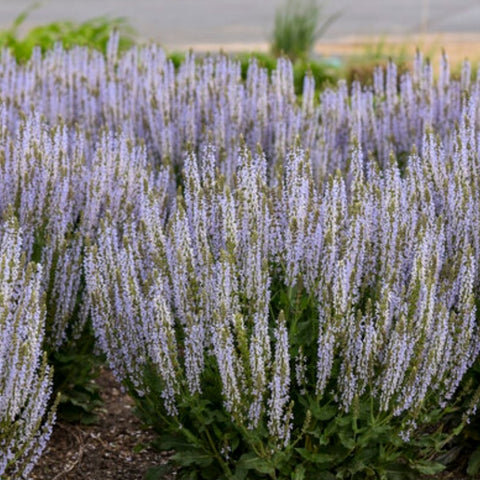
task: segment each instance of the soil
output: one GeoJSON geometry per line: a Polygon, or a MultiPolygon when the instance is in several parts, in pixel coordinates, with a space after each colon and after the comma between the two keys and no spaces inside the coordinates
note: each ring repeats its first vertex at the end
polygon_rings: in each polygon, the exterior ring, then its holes
{"type": "MultiPolygon", "coordinates": [[[[163,465],[168,461],[169,453],[154,450],[147,445],[156,437],[153,432],[144,428],[132,411],[133,401],[127,394],[123,393],[110,371],[104,369],[97,381],[100,387],[104,406],[100,411],[98,425],[75,425],[63,422],[57,422],[46,450],[31,475],[31,480],[142,480],[149,468],[163,465]],[[140,446],[145,446],[139,452],[140,446]]],[[[174,474],[170,476],[165,476],[165,480],[175,478],[174,474]]]]}

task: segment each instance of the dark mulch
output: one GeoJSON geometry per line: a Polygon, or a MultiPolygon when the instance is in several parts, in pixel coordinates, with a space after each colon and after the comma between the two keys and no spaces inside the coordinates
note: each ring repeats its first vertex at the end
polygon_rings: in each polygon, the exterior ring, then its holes
{"type": "MultiPolygon", "coordinates": [[[[147,470],[151,467],[165,464],[168,460],[168,454],[157,452],[147,446],[154,439],[154,433],[143,428],[140,422],[132,412],[133,403],[130,397],[121,391],[119,385],[109,370],[103,370],[97,381],[105,404],[99,415],[98,424],[86,426],[58,422],[55,428],[47,448],[32,474],[32,480],[142,480],[147,470]],[[146,446],[140,452],[136,451],[140,445],[146,446]]],[[[174,475],[164,479],[173,479],[174,475]]]]}

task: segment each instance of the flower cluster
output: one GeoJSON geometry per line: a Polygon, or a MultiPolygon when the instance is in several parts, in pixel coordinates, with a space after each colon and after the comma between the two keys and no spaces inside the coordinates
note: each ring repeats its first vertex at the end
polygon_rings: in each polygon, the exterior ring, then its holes
{"type": "Polygon", "coordinates": [[[285,159],[285,171],[269,179],[264,156],[241,151],[231,186],[221,174],[211,177],[213,157],[208,150],[198,161],[192,154],[186,157],[183,180],[184,194],[165,223],[157,219],[164,202],[152,194],[135,220],[120,226],[107,219],[85,265],[95,327],[102,345],[120,379],[128,378],[145,395],[149,388],[140,381],[145,363],[153,362],[165,383],[165,406],[172,415],[184,380],[189,394],[202,393],[201,376],[210,355],[215,359],[221,379],[225,409],[238,421],[253,428],[267,414],[272,436],[288,440],[289,416],[288,405],[293,381],[290,367],[294,361],[289,343],[289,332],[295,332],[295,310],[272,317],[271,308],[279,289],[307,296],[314,305],[317,319],[312,330],[317,347],[304,352],[308,375],[301,386],[321,398],[333,381],[338,405],[348,412],[356,398],[367,391],[378,399],[381,410],[399,414],[417,409],[433,391],[442,403],[449,400],[478,354],[480,345],[475,316],[474,286],[478,278],[476,246],[471,212],[480,210],[467,179],[458,170],[459,154],[455,164],[439,150],[439,144],[432,138],[422,140],[425,146],[422,159],[413,153],[403,173],[393,162],[380,172],[373,163],[364,159],[358,145],[353,147],[348,180],[336,175],[324,186],[315,185],[307,155],[297,148],[285,159]],[[339,363],[340,374],[332,379],[334,363],[339,363]]]}
{"type": "MultiPolygon", "coordinates": [[[[116,375],[139,396],[158,404],[157,384],[167,417],[182,417],[182,399],[207,397],[214,383],[221,392],[221,408],[238,428],[251,432],[264,428],[276,449],[290,444],[308,417],[299,407],[307,397],[320,405],[334,403],[342,413],[355,411],[360,398],[371,397],[377,413],[405,418],[405,425],[414,425],[420,409],[448,405],[480,351],[476,306],[480,255],[480,146],[478,139],[480,80],[472,84],[467,63],[460,80],[451,79],[445,58],[435,83],[430,65],[417,56],[413,72],[398,77],[394,63],[376,72],[372,88],[343,83],[316,96],[313,79],[307,76],[301,103],[294,94],[292,64],[281,59],[271,76],[253,60],[243,82],[239,64],[223,55],[198,60],[190,54],[177,70],[158,46],[135,48],[118,58],[114,35],[106,55],[80,48],[37,53],[24,65],[18,65],[6,51],[0,57],[0,217],[2,224],[2,306],[0,348],[0,398],[5,401],[5,425],[17,425],[19,437],[36,441],[22,452],[36,458],[51,423],[41,423],[48,395],[48,369],[41,361],[41,342],[56,349],[79,331],[90,316],[98,341],[116,375]],[[19,220],[23,240],[7,220],[11,216],[19,220]],[[24,265],[23,257],[42,266],[24,265]],[[33,398],[37,411],[28,413],[33,398]]],[[[5,469],[20,457],[6,444],[5,469]]],[[[234,458],[232,445],[218,446],[234,458]]]]}
{"type": "Polygon", "coordinates": [[[0,478],[8,480],[26,477],[43,451],[49,438],[54,417],[53,412],[49,413],[49,404],[51,392],[51,373],[42,352],[42,345],[44,333],[45,310],[41,296],[41,269],[33,264],[25,264],[21,241],[21,234],[14,220],[10,219],[0,226],[0,405],[0,478]]]}

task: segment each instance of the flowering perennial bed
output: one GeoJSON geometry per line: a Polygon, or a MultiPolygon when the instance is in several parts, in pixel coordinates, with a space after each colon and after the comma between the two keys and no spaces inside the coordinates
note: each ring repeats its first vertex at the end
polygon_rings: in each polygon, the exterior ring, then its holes
{"type": "Polygon", "coordinates": [[[372,88],[341,83],[315,97],[313,80],[306,76],[302,98],[294,96],[292,64],[281,59],[271,77],[253,61],[243,83],[239,64],[223,56],[187,59],[176,71],[159,47],[134,48],[119,58],[113,36],[107,56],[82,48],[54,50],[20,65],[5,51],[0,58],[0,278],[0,479],[27,478],[49,435],[54,414],[48,402],[52,380],[41,347],[53,351],[81,336],[86,322],[90,322],[112,369],[136,400],[141,419],[158,429],[160,447],[177,450],[174,458],[184,478],[220,479],[287,478],[405,478],[442,471],[447,461],[441,456],[475,414],[480,392],[474,366],[480,350],[477,314],[480,246],[480,80],[472,81],[467,63],[459,80],[451,79],[445,58],[435,82],[431,66],[418,55],[412,73],[398,77],[394,63],[376,72],[372,88]]]}

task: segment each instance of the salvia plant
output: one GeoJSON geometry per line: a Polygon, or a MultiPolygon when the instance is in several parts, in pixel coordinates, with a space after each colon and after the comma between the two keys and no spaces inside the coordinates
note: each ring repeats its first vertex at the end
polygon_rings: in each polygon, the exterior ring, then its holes
{"type": "MultiPolygon", "coordinates": [[[[36,356],[29,365],[32,376],[49,377],[40,353],[42,345],[53,359],[69,345],[80,345],[90,324],[112,370],[136,400],[138,413],[159,432],[159,447],[177,450],[174,458],[185,478],[402,478],[440,472],[455,453],[454,439],[474,416],[480,395],[474,364],[480,349],[477,315],[480,250],[480,191],[478,135],[480,80],[472,81],[468,63],[459,79],[451,79],[445,57],[436,81],[430,64],[417,55],[412,73],[399,76],[393,63],[375,73],[372,87],[342,82],[316,96],[314,78],[306,76],[301,100],[295,95],[292,63],[281,58],[271,74],[253,60],[243,82],[240,63],[221,55],[197,60],[191,53],[176,67],[155,44],[118,55],[118,36],[113,35],[105,54],[83,48],[38,50],[21,66],[6,49],[0,57],[0,219],[19,223],[22,240],[14,243],[19,262],[15,306],[34,282],[40,313],[38,326],[30,328],[28,312],[14,317],[21,335],[36,331],[36,356]]],[[[45,410],[25,420],[24,426],[51,425],[45,410]]],[[[15,415],[5,425],[17,425],[15,415]]]]}
{"type": "Polygon", "coordinates": [[[54,410],[50,408],[51,384],[51,373],[42,350],[44,332],[45,312],[40,286],[41,280],[41,268],[33,263],[26,263],[22,247],[21,231],[13,218],[2,223],[0,227],[0,360],[0,478],[8,480],[26,478],[45,447],[50,435],[54,417],[54,410]]]}
{"type": "MultiPolygon", "coordinates": [[[[316,471],[335,471],[344,479],[356,474],[407,475],[409,469],[424,473],[439,471],[444,465],[427,461],[434,450],[449,441],[454,432],[444,432],[429,440],[425,430],[439,420],[446,405],[455,405],[459,384],[479,352],[474,289],[477,261],[468,234],[461,236],[465,244],[453,246],[453,231],[449,236],[448,192],[436,191],[440,207],[435,208],[428,171],[413,154],[403,176],[393,162],[381,172],[373,164],[365,173],[362,153],[353,141],[349,183],[340,175],[333,176],[319,189],[314,182],[308,157],[302,149],[294,149],[286,160],[285,169],[269,179],[264,155],[241,151],[235,173],[230,180],[218,173],[211,150],[199,158],[187,155],[183,179],[183,196],[165,224],[157,219],[162,206],[146,198],[144,209],[132,222],[118,226],[108,218],[86,260],[87,280],[95,329],[115,373],[137,394],[141,412],[162,433],[172,433],[161,445],[180,449],[175,458],[188,472],[196,465],[201,478],[291,478],[312,478],[316,471]],[[402,448],[423,446],[425,455],[416,462],[406,463],[402,448]]],[[[422,164],[448,161],[435,155],[438,144],[432,139],[422,164]]],[[[456,192],[457,200],[471,201],[471,192],[456,192]]]]}

